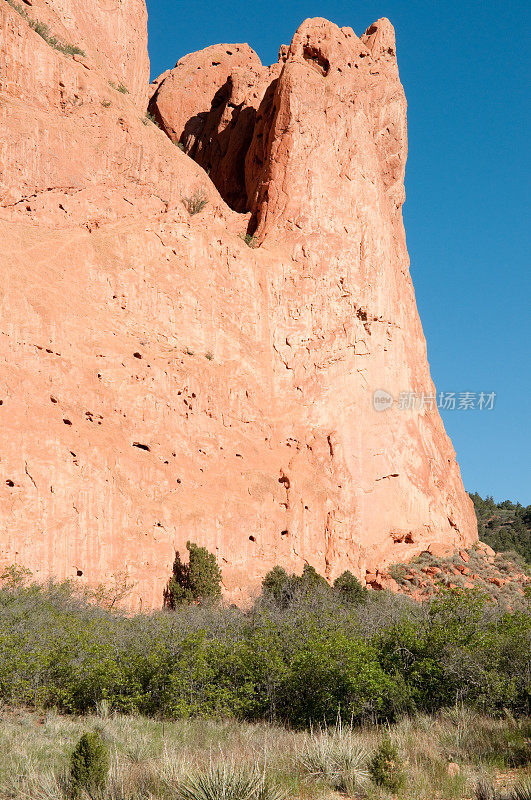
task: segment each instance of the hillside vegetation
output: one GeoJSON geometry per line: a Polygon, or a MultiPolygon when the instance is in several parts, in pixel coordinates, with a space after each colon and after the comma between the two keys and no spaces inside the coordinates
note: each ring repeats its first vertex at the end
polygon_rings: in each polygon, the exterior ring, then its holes
{"type": "Polygon", "coordinates": [[[520,555],[514,552],[497,553],[493,555],[477,546],[450,552],[445,556],[435,556],[426,550],[406,563],[397,563],[390,566],[389,575],[397,582],[399,591],[404,592],[418,600],[428,599],[442,589],[476,589],[483,593],[493,601],[512,608],[519,607],[528,585],[528,566],[520,555]]]}
{"type": "Polygon", "coordinates": [[[508,500],[496,504],[491,496],[483,500],[478,493],[469,493],[475,508],[478,524],[478,533],[480,540],[488,544],[498,552],[512,551],[521,556],[527,564],[531,566],[531,506],[524,507],[519,503],[514,503],[508,500]]]}
{"type": "Polygon", "coordinates": [[[424,604],[386,591],[353,593],[333,590],[309,568],[291,593],[266,590],[249,611],[207,603],[176,606],[175,610],[130,616],[93,605],[77,594],[69,583],[23,586],[11,570],[0,593],[0,696],[5,702],[85,714],[95,711],[103,701],[111,710],[170,718],[231,717],[247,721],[266,720],[301,727],[319,723],[334,724],[339,713],[353,723],[396,720],[404,714],[431,713],[460,702],[483,712],[522,715],[529,713],[529,675],[531,671],[530,622],[525,595],[511,608],[474,589],[443,589],[424,604]]]}
{"type": "Polygon", "coordinates": [[[531,657],[530,593],[515,561],[472,550],[432,563],[426,553],[408,565],[395,565],[396,578],[404,592],[428,590],[421,585],[429,576],[434,582],[422,603],[403,593],[369,590],[347,571],[331,585],[307,564],[300,576],[276,567],[265,576],[261,594],[247,610],[223,605],[220,591],[221,573],[212,553],[189,542],[187,563],[177,553],[160,612],[128,615],[118,608],[116,588],[83,591],[72,582],[36,584],[28,571],[13,565],[0,576],[0,797],[4,800],[353,800],[472,800],[529,800],[530,730],[529,720],[531,657]],[[499,579],[504,567],[512,576],[499,579]]]}

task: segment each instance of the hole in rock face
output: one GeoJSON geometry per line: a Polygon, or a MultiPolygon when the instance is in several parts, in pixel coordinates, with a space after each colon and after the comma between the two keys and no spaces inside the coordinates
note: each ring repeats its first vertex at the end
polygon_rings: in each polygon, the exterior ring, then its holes
{"type": "Polygon", "coordinates": [[[134,352],[133,355],[134,357],[138,359],[142,359],[142,354],[138,352],[134,352]]]}
{"type": "Polygon", "coordinates": [[[83,571],[79,569],[77,569],[76,574],[79,578],[80,577],[83,575],[83,571]]]}
{"type": "Polygon", "coordinates": [[[64,424],[70,426],[72,425],[72,421],[67,418],[64,418],[63,421],[64,424]]]}
{"type": "Polygon", "coordinates": [[[288,530],[285,530],[281,531],[281,536],[287,536],[288,534],[288,530]]]}
{"type": "Polygon", "coordinates": [[[150,448],[148,445],[141,443],[137,442],[133,442],[132,446],[143,450],[149,452],[150,452],[150,448]]]}
{"type": "Polygon", "coordinates": [[[251,535],[250,534],[249,539],[252,542],[256,542],[255,536],[251,535]]]}
{"type": "Polygon", "coordinates": [[[330,68],[330,62],[316,46],[306,45],[303,48],[303,55],[305,60],[324,76],[328,75],[330,68]]]}
{"type": "Polygon", "coordinates": [[[11,479],[6,480],[6,486],[13,488],[15,484],[14,483],[11,479]]]}
{"type": "Polygon", "coordinates": [[[58,402],[56,398],[54,396],[50,396],[50,401],[55,404],[58,402]]]}

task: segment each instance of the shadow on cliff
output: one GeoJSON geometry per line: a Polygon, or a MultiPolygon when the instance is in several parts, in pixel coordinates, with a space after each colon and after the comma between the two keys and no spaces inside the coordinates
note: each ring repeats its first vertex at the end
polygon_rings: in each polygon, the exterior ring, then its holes
{"type": "Polygon", "coordinates": [[[253,234],[257,226],[256,211],[254,203],[267,155],[267,144],[271,121],[274,97],[278,79],[273,80],[267,89],[258,109],[243,103],[236,105],[231,102],[233,83],[230,75],[213,97],[210,109],[191,116],[178,134],[167,129],[156,107],[160,86],[149,102],[149,110],[165,133],[177,142],[194,161],[203,168],[228,206],[238,213],[253,212],[247,232],[253,234]]]}

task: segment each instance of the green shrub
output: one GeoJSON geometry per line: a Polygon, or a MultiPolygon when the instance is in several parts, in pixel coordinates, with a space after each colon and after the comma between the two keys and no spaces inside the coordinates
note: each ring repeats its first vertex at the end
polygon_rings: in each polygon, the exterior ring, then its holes
{"type": "Polygon", "coordinates": [[[189,563],[176,562],[173,589],[165,598],[173,613],[126,614],[110,601],[103,609],[71,583],[37,585],[18,569],[7,569],[0,590],[0,700],[8,705],[57,708],[68,713],[88,713],[105,701],[112,711],[169,717],[214,716],[275,720],[296,727],[325,723],[333,726],[339,712],[349,721],[392,720],[406,712],[432,712],[455,705],[456,696],[466,705],[497,717],[507,709],[521,721],[505,725],[509,733],[476,742],[471,731],[462,739],[469,752],[498,753],[501,765],[519,765],[526,756],[525,716],[529,714],[529,655],[530,615],[523,609],[504,610],[477,592],[440,590],[437,597],[422,604],[389,592],[369,592],[365,603],[348,604],[310,568],[302,575],[291,576],[279,567],[266,576],[264,594],[248,609],[219,605],[219,572],[212,555],[192,544],[189,563]]]}
{"type": "Polygon", "coordinates": [[[240,238],[244,241],[246,245],[252,249],[254,249],[257,245],[257,240],[255,236],[249,233],[245,233],[247,234],[239,234],[240,238]]]}
{"type": "Polygon", "coordinates": [[[142,120],[142,121],[144,125],[149,125],[147,124],[152,123],[156,126],[160,128],[160,126],[155,116],[154,116],[148,111],[142,120]]]}
{"type": "Polygon", "coordinates": [[[309,564],[305,564],[301,576],[294,573],[290,575],[281,567],[275,566],[264,578],[262,584],[262,597],[266,600],[274,603],[280,608],[287,608],[294,602],[323,599],[331,596],[331,588],[327,581],[309,564]]]}
{"type": "Polygon", "coordinates": [[[362,586],[361,582],[349,571],[345,571],[336,579],[333,585],[334,590],[343,601],[348,604],[354,604],[367,601],[368,596],[368,591],[366,587],[362,586]]]}
{"type": "Polygon", "coordinates": [[[0,583],[3,590],[12,591],[14,592],[23,588],[32,576],[32,572],[28,569],[17,564],[13,564],[4,568],[0,576],[0,583]]]}
{"type": "Polygon", "coordinates": [[[404,779],[403,766],[396,747],[392,743],[389,737],[385,736],[380,746],[372,758],[369,765],[369,772],[372,780],[377,785],[392,792],[398,792],[404,783],[404,779]]]}
{"type": "Polygon", "coordinates": [[[107,748],[100,734],[94,730],[83,734],[71,755],[70,766],[70,788],[72,797],[77,798],[84,791],[91,793],[103,787],[107,780],[109,769],[109,757],[107,748]]]}
{"type": "Polygon", "coordinates": [[[191,216],[200,213],[205,208],[208,203],[208,199],[204,191],[198,190],[193,193],[195,194],[183,198],[183,203],[191,216]]]}
{"type": "Polygon", "coordinates": [[[339,712],[354,723],[370,718],[392,717],[404,708],[406,701],[406,693],[400,677],[386,674],[378,661],[378,652],[371,644],[352,634],[339,630],[319,630],[318,621],[313,618],[310,628],[297,646],[291,658],[278,701],[280,715],[292,724],[301,727],[322,722],[328,725],[334,724],[339,712]]]}
{"type": "Polygon", "coordinates": [[[262,595],[267,599],[272,601],[280,607],[286,607],[293,598],[295,590],[285,569],[279,566],[276,566],[267,573],[262,582],[262,595]]]}
{"type": "Polygon", "coordinates": [[[408,571],[408,567],[404,564],[400,563],[396,563],[389,566],[389,573],[392,578],[399,583],[404,583],[405,577],[408,571]]]}
{"type": "Polygon", "coordinates": [[[189,559],[188,564],[181,562],[180,554],[176,551],[173,567],[173,572],[164,595],[164,602],[167,607],[174,608],[180,604],[200,601],[212,603],[219,602],[222,596],[221,587],[221,571],[214,555],[206,549],[188,541],[186,546],[189,553],[189,559]]]}

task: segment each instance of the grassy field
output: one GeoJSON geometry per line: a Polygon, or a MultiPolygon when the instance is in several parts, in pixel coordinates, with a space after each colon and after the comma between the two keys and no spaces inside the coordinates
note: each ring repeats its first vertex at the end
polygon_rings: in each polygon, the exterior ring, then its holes
{"type": "Polygon", "coordinates": [[[70,754],[84,731],[99,730],[110,753],[110,771],[106,789],[91,796],[108,800],[276,800],[329,800],[347,797],[385,798],[398,797],[404,800],[428,800],[475,797],[478,780],[505,790],[529,776],[529,722],[510,719],[494,720],[463,708],[405,719],[390,728],[371,726],[352,729],[348,726],[322,731],[298,732],[265,723],[251,724],[232,721],[185,720],[166,722],[141,717],[109,714],[104,704],[97,716],[64,716],[51,711],[3,710],[0,714],[0,797],[4,800],[61,800],[68,795],[67,780],[70,754]],[[387,730],[398,752],[405,783],[395,794],[374,784],[367,769],[387,730]],[[220,783],[236,776],[258,776],[260,787],[254,794],[219,789],[220,783]],[[215,776],[218,786],[210,795],[204,777],[215,776]]]}

